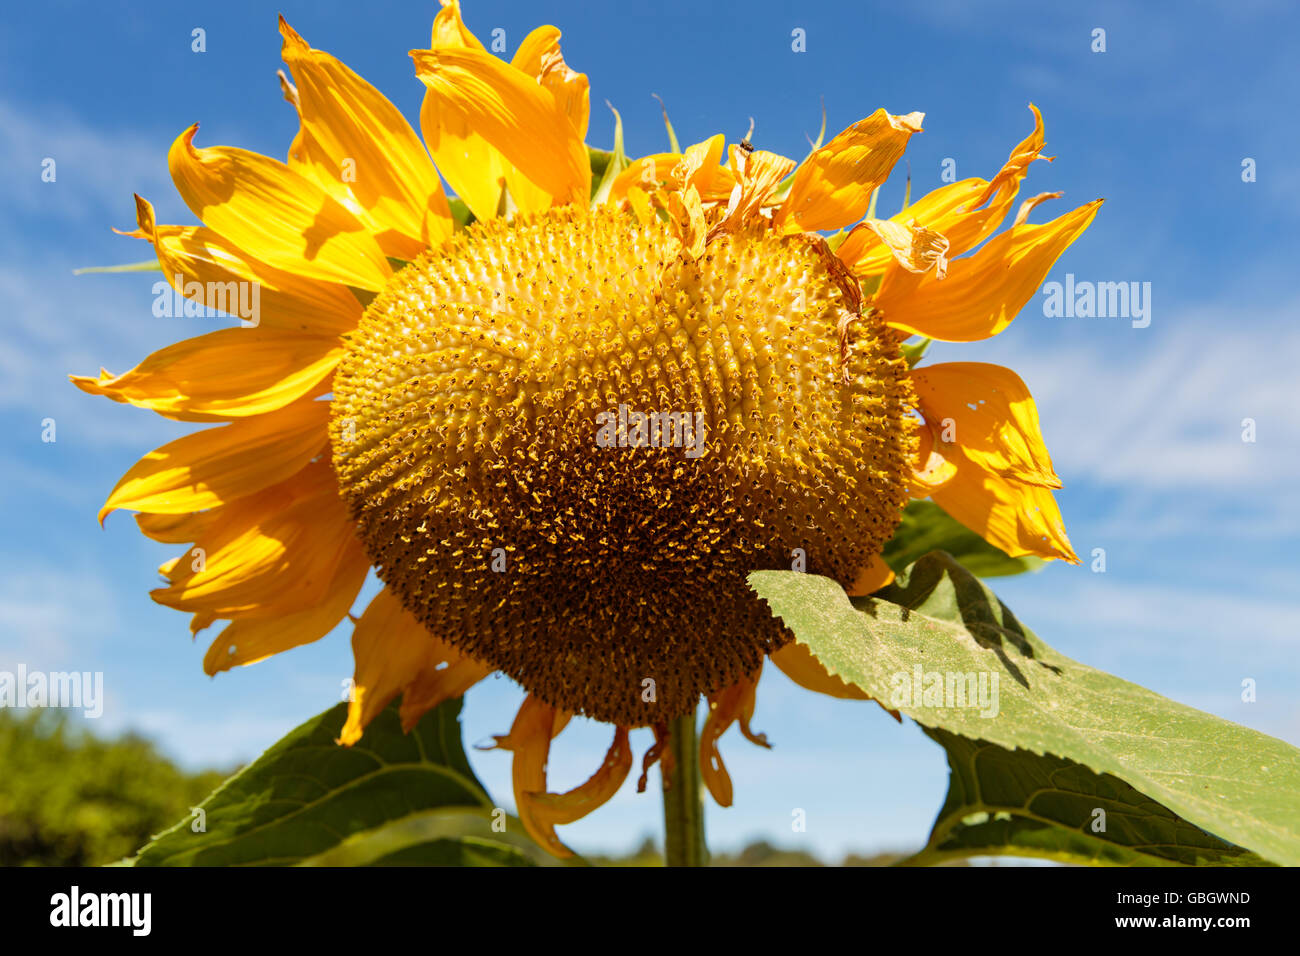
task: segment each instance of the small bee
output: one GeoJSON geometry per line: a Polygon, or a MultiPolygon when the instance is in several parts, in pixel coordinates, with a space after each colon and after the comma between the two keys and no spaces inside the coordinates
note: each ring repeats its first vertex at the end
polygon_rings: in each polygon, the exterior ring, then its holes
{"type": "Polygon", "coordinates": [[[754,130],[754,119],[751,117],[748,131],[742,141],[738,144],[738,148],[748,154],[750,154],[755,150],[750,140],[754,130]]]}

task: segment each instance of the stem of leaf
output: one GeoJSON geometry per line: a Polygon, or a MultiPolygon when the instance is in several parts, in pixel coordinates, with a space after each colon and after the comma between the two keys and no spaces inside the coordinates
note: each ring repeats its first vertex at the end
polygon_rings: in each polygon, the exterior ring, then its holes
{"type": "Polygon", "coordinates": [[[667,866],[708,866],[708,853],[705,837],[699,746],[695,707],[690,712],[670,722],[672,765],[670,784],[663,792],[665,832],[665,858],[667,866]]]}

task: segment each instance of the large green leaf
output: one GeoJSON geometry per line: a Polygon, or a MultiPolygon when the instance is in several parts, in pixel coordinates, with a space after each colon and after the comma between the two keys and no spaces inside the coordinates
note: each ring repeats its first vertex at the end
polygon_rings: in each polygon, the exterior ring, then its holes
{"type": "Polygon", "coordinates": [[[1043,561],[1033,556],[1011,557],[948,515],[943,509],[933,502],[917,500],[909,503],[904,510],[901,522],[892,539],[885,545],[882,557],[894,571],[901,571],[923,556],[935,551],[946,551],[968,570],[981,577],[1007,576],[1035,570],[1042,566],[1043,561]]]}
{"type": "Polygon", "coordinates": [[[974,855],[1032,856],[1068,862],[1126,865],[1261,865],[1261,858],[1203,831],[1111,774],[1097,774],[1079,764],[1050,755],[1038,755],[961,737],[933,727],[924,731],[946,749],[951,773],[947,797],[923,851],[902,864],[934,863],[974,855]]]}
{"type": "Polygon", "coordinates": [[[361,740],[350,748],[336,744],[348,707],[342,703],[296,728],[253,763],[229,779],[202,804],[204,830],[195,832],[197,814],[168,829],[140,851],[135,865],[282,865],[327,861],[357,863],[484,863],[490,865],[526,865],[528,860],[504,840],[496,840],[485,822],[486,835],[447,825],[457,817],[492,818],[493,805],[470,768],[462,747],[459,720],[460,700],[448,701],[424,716],[410,734],[402,734],[396,706],[390,706],[370,724],[361,740]],[[433,811],[456,811],[435,828],[410,823],[433,811]]]}
{"type": "Polygon", "coordinates": [[[1062,656],[1034,635],[972,574],[946,554],[930,554],[873,597],[850,600],[832,579],[792,572],[754,572],[750,584],[829,671],[917,721],[949,749],[952,791],[932,836],[929,853],[996,852],[999,838],[1008,848],[1061,859],[1192,862],[1252,862],[1226,843],[1284,865],[1300,865],[1300,751],[1284,742],[1170,700],[1151,691],[1062,656]],[[951,675],[982,676],[987,696],[980,706],[961,699],[951,675]],[[1093,810],[1109,808],[1106,832],[1092,833],[1093,810]],[[913,682],[929,693],[911,694],[913,682]]]}

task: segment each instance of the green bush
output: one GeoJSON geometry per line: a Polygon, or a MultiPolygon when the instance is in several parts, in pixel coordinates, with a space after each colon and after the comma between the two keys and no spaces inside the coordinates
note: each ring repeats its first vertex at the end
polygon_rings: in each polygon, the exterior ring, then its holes
{"type": "Polygon", "coordinates": [[[227,774],[213,770],[189,775],[159,753],[151,742],[131,733],[112,740],[98,738],[53,711],[33,711],[20,716],[0,709],[0,865],[103,865],[131,855],[154,834],[182,818],[222,781],[227,774]]]}

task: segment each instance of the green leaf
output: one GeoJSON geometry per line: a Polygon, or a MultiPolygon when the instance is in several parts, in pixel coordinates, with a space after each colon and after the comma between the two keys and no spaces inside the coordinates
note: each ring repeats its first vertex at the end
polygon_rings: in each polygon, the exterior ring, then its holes
{"type": "Polygon", "coordinates": [[[73,270],[74,275],[109,273],[120,273],[162,271],[157,258],[133,263],[110,266],[103,266],[85,267],[73,270]]]}
{"type": "Polygon", "coordinates": [[[749,583],[828,670],[928,729],[991,748],[967,753],[953,746],[953,793],[935,828],[933,847],[988,853],[998,827],[979,821],[978,813],[1005,813],[1002,838],[1019,840],[1008,853],[1031,843],[1029,822],[1046,822],[1032,837],[1041,855],[1084,860],[1098,860],[1101,840],[1151,860],[1210,862],[1241,859],[1225,842],[1282,865],[1300,865],[1300,750],[1282,741],[1181,704],[1060,655],[1028,630],[978,579],[947,554],[934,553],[918,561],[874,597],[850,600],[833,580],[812,575],[771,571],[751,573],[749,583]],[[979,706],[962,706],[963,700],[909,693],[913,682],[929,687],[948,674],[982,678],[988,695],[979,706]],[[1112,798],[1122,820],[1104,833],[1091,833],[1089,798],[1112,798]],[[978,806],[969,828],[984,830],[963,835],[951,828],[951,818],[967,806],[978,806]],[[1186,824],[1219,838],[1217,842],[1190,836],[1186,824]]]}
{"type": "Polygon", "coordinates": [[[608,152],[588,148],[593,183],[591,201],[593,207],[603,204],[611,192],[613,184],[618,175],[631,164],[624,150],[624,138],[621,114],[607,101],[607,105],[616,117],[613,150],[608,152]]]}
{"type": "Polygon", "coordinates": [[[446,816],[438,830],[410,825],[410,820],[425,812],[448,809],[488,818],[494,806],[470,768],[460,741],[459,700],[446,702],[424,716],[410,734],[402,734],[396,706],[390,706],[370,724],[360,742],[349,748],[334,743],[346,718],[347,704],[339,704],[290,732],[252,764],[234,775],[203,802],[204,832],[194,832],[197,814],[171,827],[139,852],[135,865],[287,865],[333,859],[367,863],[449,860],[489,860],[494,865],[522,865],[528,861],[504,842],[448,828],[446,816]]]}
{"type": "Polygon", "coordinates": [[[1049,755],[1041,756],[968,739],[942,730],[926,728],[925,733],[946,749],[951,774],[948,794],[924,850],[898,865],[930,864],[975,855],[1008,855],[1043,858],[1064,862],[1140,866],[1175,865],[1264,865],[1259,857],[1201,830],[1110,774],[1096,774],[1079,764],[1049,755]]]}
{"type": "Polygon", "coordinates": [[[1008,576],[1039,569],[1045,562],[1033,556],[1011,557],[951,517],[936,503],[918,500],[910,502],[904,510],[902,520],[892,539],[884,547],[882,557],[894,572],[899,572],[923,556],[934,551],[946,551],[972,573],[982,577],[1008,576]]]}

